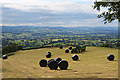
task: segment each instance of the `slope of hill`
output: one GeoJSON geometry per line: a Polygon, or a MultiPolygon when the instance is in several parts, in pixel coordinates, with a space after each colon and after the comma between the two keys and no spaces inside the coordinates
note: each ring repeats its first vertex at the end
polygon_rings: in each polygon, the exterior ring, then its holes
{"type": "Polygon", "coordinates": [[[61,49],[57,48],[50,48],[38,49],[30,50],[20,51],[16,52],[16,54],[12,56],[8,57],[8,59],[4,60],[2,60],[2,66],[3,64],[2,72],[3,78],[117,78],[118,76],[118,50],[116,49],[107,48],[95,47],[87,47],[87,51],[80,54],[76,54],[79,56],[79,61],[73,61],[71,57],[72,57],[73,54],[69,53],[65,53],[64,51],[66,48],[61,49]],[[40,59],[48,59],[46,60],[53,59],[57,59],[55,58],[60,57],[63,59],[68,61],[69,63],[69,65],[68,70],[60,70],[58,67],[58,70],[51,70],[47,67],[44,68],[39,66],[39,63],[40,59]],[[108,54],[114,54],[115,56],[115,60],[113,61],[108,61],[106,58],[108,54]],[[52,53],[52,57],[50,58],[46,58],[46,55],[45,57],[47,51],[49,51],[52,53]]]}

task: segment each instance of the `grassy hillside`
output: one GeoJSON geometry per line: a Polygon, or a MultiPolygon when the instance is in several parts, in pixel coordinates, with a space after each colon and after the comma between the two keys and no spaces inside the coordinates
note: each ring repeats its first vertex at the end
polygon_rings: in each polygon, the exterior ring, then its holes
{"type": "Polygon", "coordinates": [[[83,54],[77,54],[79,57],[79,61],[73,61],[71,57],[72,57],[73,54],[69,53],[65,53],[64,51],[66,48],[61,49],[57,48],[52,48],[38,49],[30,50],[20,51],[16,52],[16,54],[12,56],[8,57],[8,59],[6,60],[2,60],[2,64],[3,66],[2,70],[3,74],[2,74],[4,78],[93,78],[91,77],[98,78],[117,78],[118,70],[118,50],[116,49],[107,48],[93,47],[87,47],[87,51],[82,53],[83,54]],[[60,70],[58,67],[58,70],[50,70],[48,67],[44,68],[39,66],[39,63],[40,59],[46,59],[48,60],[52,58],[55,59],[58,57],[62,57],[61,58],[68,61],[69,63],[69,65],[68,70],[60,70]],[[113,61],[108,61],[106,58],[108,54],[114,54],[115,56],[115,60],[113,61]],[[45,57],[47,51],[49,51],[52,53],[52,57],[50,58],[46,58],[46,55],[45,57]]]}

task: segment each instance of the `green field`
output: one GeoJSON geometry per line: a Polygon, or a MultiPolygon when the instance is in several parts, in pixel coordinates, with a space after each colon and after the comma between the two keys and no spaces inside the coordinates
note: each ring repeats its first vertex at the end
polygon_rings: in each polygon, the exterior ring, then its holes
{"type": "Polygon", "coordinates": [[[79,61],[73,61],[71,57],[72,57],[73,54],[69,53],[65,53],[64,51],[66,48],[61,49],[57,48],[51,48],[37,49],[21,51],[16,52],[16,54],[8,57],[8,59],[4,60],[2,60],[2,74],[3,78],[117,78],[118,76],[118,51],[119,50],[110,48],[96,47],[87,47],[87,51],[76,55],[80,56],[79,57],[79,61]],[[61,58],[68,61],[69,63],[69,65],[68,70],[60,70],[58,67],[58,70],[51,70],[47,67],[44,68],[39,66],[39,63],[40,59],[46,59],[48,60],[52,58],[55,59],[58,57],[62,57],[61,58]],[[114,54],[115,56],[115,60],[113,61],[108,61],[106,58],[108,54],[114,54]],[[50,58],[46,58],[46,52],[49,51],[52,53],[52,57],[50,58]]]}

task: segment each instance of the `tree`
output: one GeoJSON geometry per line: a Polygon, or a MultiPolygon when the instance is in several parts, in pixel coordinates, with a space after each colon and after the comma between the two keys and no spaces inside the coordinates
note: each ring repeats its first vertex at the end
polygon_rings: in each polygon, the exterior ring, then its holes
{"type": "Polygon", "coordinates": [[[12,52],[19,51],[17,50],[22,50],[23,46],[21,45],[15,44],[11,44],[13,45],[9,45],[2,47],[2,54],[6,54],[12,52]]]}
{"type": "Polygon", "coordinates": [[[104,20],[103,18],[104,24],[109,23],[110,23],[115,20],[119,20],[117,21],[120,22],[120,2],[119,1],[117,2],[104,2],[106,1],[102,2],[103,1],[99,2],[95,1],[93,7],[95,9],[99,11],[100,11],[102,7],[106,7],[108,10],[102,13],[97,16],[98,18],[102,18],[103,16],[104,20]]]}

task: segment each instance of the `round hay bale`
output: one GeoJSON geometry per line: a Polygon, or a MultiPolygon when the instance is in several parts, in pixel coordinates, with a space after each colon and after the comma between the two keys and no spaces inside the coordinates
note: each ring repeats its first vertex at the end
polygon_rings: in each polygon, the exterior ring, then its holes
{"type": "Polygon", "coordinates": [[[82,51],[83,51],[81,47],[78,51],[79,51],[80,54],[82,51]]]}
{"type": "Polygon", "coordinates": [[[73,55],[72,58],[75,62],[76,61],[80,58],[76,55],[73,55]]]}
{"type": "Polygon", "coordinates": [[[53,60],[48,63],[48,67],[52,70],[57,70],[58,66],[58,63],[54,60],[53,60]]]}
{"type": "Polygon", "coordinates": [[[2,57],[3,59],[7,59],[7,55],[3,55],[2,57]]]}
{"type": "Polygon", "coordinates": [[[84,52],[86,49],[83,49],[84,52]]]}
{"type": "Polygon", "coordinates": [[[60,49],[63,49],[63,46],[60,46],[60,49]]]}
{"type": "Polygon", "coordinates": [[[42,67],[46,67],[47,65],[47,60],[43,59],[41,59],[39,63],[40,66],[42,67]]]}
{"type": "Polygon", "coordinates": [[[57,59],[56,57],[56,61],[59,63],[62,59],[58,57],[57,59]]]}
{"type": "Polygon", "coordinates": [[[73,48],[70,46],[69,49],[70,50],[73,48]]]}
{"type": "Polygon", "coordinates": [[[48,52],[46,53],[51,55],[51,52],[48,52]]]}
{"type": "Polygon", "coordinates": [[[83,46],[84,50],[83,48],[83,51],[86,51],[86,46],[83,46]]]}
{"type": "Polygon", "coordinates": [[[49,64],[50,61],[54,61],[54,59],[50,59],[48,62],[49,64]]]}
{"type": "Polygon", "coordinates": [[[63,60],[58,63],[60,64],[58,64],[60,69],[62,70],[66,70],[68,67],[68,62],[65,60],[63,60]]]}
{"type": "Polygon", "coordinates": [[[114,55],[110,54],[107,56],[107,58],[109,61],[113,61],[115,57],[114,55]]]}
{"type": "Polygon", "coordinates": [[[47,52],[46,57],[49,58],[51,57],[51,52],[47,52]]]}
{"type": "Polygon", "coordinates": [[[64,52],[69,53],[69,50],[67,49],[64,50],[66,51],[64,52]]]}
{"type": "Polygon", "coordinates": [[[73,53],[74,52],[72,48],[71,53],[73,53]]]}

